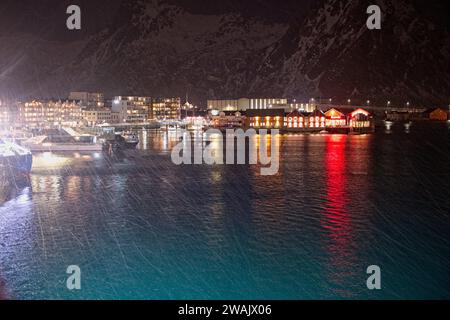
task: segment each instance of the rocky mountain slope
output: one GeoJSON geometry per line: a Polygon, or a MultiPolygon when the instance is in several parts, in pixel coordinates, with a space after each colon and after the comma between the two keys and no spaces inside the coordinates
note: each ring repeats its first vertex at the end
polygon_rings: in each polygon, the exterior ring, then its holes
{"type": "Polygon", "coordinates": [[[312,94],[343,98],[350,97],[367,98],[382,104],[388,99],[400,104],[410,101],[429,104],[449,101],[450,67],[450,41],[445,16],[440,17],[438,13],[446,7],[438,4],[413,3],[413,1],[378,1],[383,13],[382,30],[368,30],[365,23],[368,16],[364,14],[368,4],[363,1],[349,1],[329,0],[304,24],[291,26],[281,41],[274,47],[267,64],[274,66],[266,71],[269,76],[255,83],[255,88],[278,86],[287,95],[305,95],[312,94]]]}
{"type": "Polygon", "coordinates": [[[96,6],[82,7],[83,29],[79,33],[65,30],[65,3],[61,2],[51,10],[44,6],[40,11],[27,11],[25,19],[21,10],[7,1],[0,6],[0,26],[6,24],[0,31],[0,97],[65,97],[70,90],[104,91],[107,95],[128,94],[160,96],[184,96],[187,90],[196,103],[204,105],[206,98],[228,98],[246,96],[283,96],[302,100],[314,95],[342,99],[350,97],[369,99],[382,103],[387,99],[401,103],[406,100],[426,104],[447,104],[450,100],[450,47],[447,4],[400,0],[396,1],[381,0],[375,1],[383,10],[382,30],[370,31],[366,27],[368,1],[319,0],[315,1],[287,1],[281,4],[271,0],[238,1],[225,0],[217,7],[206,1],[168,0],[143,0],[117,1],[98,2],[96,6]],[[11,11],[23,20],[12,19],[11,11]]]}

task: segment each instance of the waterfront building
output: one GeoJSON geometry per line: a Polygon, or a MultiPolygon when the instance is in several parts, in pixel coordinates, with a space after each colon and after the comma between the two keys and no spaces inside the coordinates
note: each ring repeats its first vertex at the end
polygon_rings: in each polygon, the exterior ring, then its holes
{"type": "Polygon", "coordinates": [[[226,111],[235,112],[239,110],[240,110],[239,105],[239,100],[237,99],[233,99],[229,100],[207,100],[207,106],[208,110],[214,110],[218,112],[218,113],[223,112],[228,112],[226,111]]]}
{"type": "Polygon", "coordinates": [[[317,128],[315,129],[321,128],[325,128],[326,126],[326,115],[321,111],[317,109],[307,115],[308,122],[307,126],[310,128],[317,128]]]}
{"type": "Polygon", "coordinates": [[[238,99],[214,100],[207,100],[207,104],[208,110],[225,111],[245,111],[249,109],[267,109],[290,108],[287,99],[281,98],[250,98],[252,99],[244,98],[238,99]]]}
{"type": "Polygon", "coordinates": [[[308,124],[307,117],[298,110],[294,110],[285,117],[285,127],[288,129],[292,129],[303,128],[308,127],[308,124]]]}
{"type": "Polygon", "coordinates": [[[319,110],[315,110],[309,113],[303,112],[298,111],[300,110],[294,110],[286,115],[284,124],[287,131],[319,131],[325,129],[325,115],[319,110]]]}
{"type": "Polygon", "coordinates": [[[150,118],[160,120],[179,120],[181,116],[181,98],[159,98],[153,99],[150,112],[150,118]]]}
{"type": "Polygon", "coordinates": [[[192,104],[191,104],[187,99],[185,104],[181,106],[181,112],[180,117],[185,119],[188,118],[196,118],[200,116],[205,118],[212,114],[214,111],[217,115],[221,112],[216,110],[200,109],[196,106],[192,104]]]}
{"type": "Polygon", "coordinates": [[[92,126],[100,124],[111,123],[112,121],[112,113],[111,109],[103,107],[99,107],[97,108],[87,108],[82,110],[82,119],[84,123],[90,126],[92,126]]]}
{"type": "Polygon", "coordinates": [[[119,112],[115,112],[111,110],[111,118],[110,123],[116,123],[114,124],[120,123],[121,114],[119,112]]]}
{"type": "Polygon", "coordinates": [[[313,112],[315,109],[314,105],[309,103],[304,103],[292,102],[288,104],[288,107],[289,111],[297,110],[301,112],[313,112]]]}
{"type": "Polygon", "coordinates": [[[103,107],[104,105],[104,97],[103,93],[80,92],[70,92],[69,96],[69,100],[72,100],[81,101],[83,106],[88,107],[103,107]]]}
{"type": "Polygon", "coordinates": [[[347,125],[347,119],[346,115],[342,112],[335,108],[330,109],[324,113],[325,117],[325,125],[327,128],[331,128],[346,127],[347,125]]]}
{"type": "Polygon", "coordinates": [[[373,123],[372,122],[372,118],[371,114],[367,111],[361,108],[358,108],[349,114],[349,127],[353,129],[363,129],[372,127],[373,123]]]}
{"type": "Polygon", "coordinates": [[[152,106],[152,99],[149,97],[127,96],[116,96],[113,101],[112,106],[112,112],[118,114],[118,123],[140,123],[147,122],[148,118],[152,118],[151,110],[152,106]]]}
{"type": "Polygon", "coordinates": [[[425,118],[429,120],[438,121],[447,121],[448,119],[448,114],[447,110],[439,108],[433,108],[435,109],[430,109],[424,112],[425,118]]]}
{"type": "Polygon", "coordinates": [[[33,127],[55,127],[63,125],[72,126],[78,125],[82,118],[82,106],[80,102],[70,101],[37,100],[26,102],[20,102],[17,104],[18,112],[18,121],[22,126],[33,127]]]}
{"type": "Polygon", "coordinates": [[[215,128],[239,128],[244,126],[246,117],[244,116],[239,112],[231,112],[223,111],[216,115],[212,115],[210,116],[211,120],[211,126],[215,128]]]}
{"type": "MultiPolygon", "coordinates": [[[[194,110],[195,106],[192,104],[187,100],[186,100],[185,104],[183,104],[181,109],[183,110],[181,111],[184,111],[184,116],[187,117],[188,117],[188,112],[194,110]]],[[[183,116],[183,112],[182,113],[183,116]]]]}
{"type": "Polygon", "coordinates": [[[406,121],[410,121],[413,117],[413,113],[406,111],[394,110],[390,110],[385,112],[385,120],[390,121],[402,121],[402,122],[406,121]]]}
{"type": "Polygon", "coordinates": [[[246,126],[251,128],[260,129],[282,129],[284,126],[284,122],[285,114],[284,109],[249,109],[246,113],[246,126]]]}
{"type": "Polygon", "coordinates": [[[257,98],[253,99],[249,99],[249,109],[269,109],[286,108],[288,104],[288,103],[287,99],[279,98],[257,98]]]}

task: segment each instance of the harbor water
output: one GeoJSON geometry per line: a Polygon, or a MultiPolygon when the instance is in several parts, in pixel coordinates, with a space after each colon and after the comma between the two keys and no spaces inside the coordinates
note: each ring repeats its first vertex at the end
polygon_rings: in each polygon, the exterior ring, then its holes
{"type": "Polygon", "coordinates": [[[29,179],[13,181],[3,186],[0,192],[0,297],[19,299],[380,299],[450,299],[450,128],[445,124],[393,128],[368,135],[279,135],[280,167],[276,176],[262,176],[258,165],[174,165],[169,154],[180,137],[176,132],[139,131],[140,144],[137,149],[119,153],[35,153],[29,179]],[[68,290],[66,268],[75,264],[81,268],[81,290],[68,290]],[[381,268],[381,290],[368,290],[366,268],[375,264],[381,268]]]}

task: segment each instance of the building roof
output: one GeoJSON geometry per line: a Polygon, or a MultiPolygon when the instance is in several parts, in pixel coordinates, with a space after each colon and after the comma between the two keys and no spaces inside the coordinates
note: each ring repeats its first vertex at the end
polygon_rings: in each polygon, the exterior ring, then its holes
{"type": "Polygon", "coordinates": [[[273,117],[277,116],[284,117],[285,111],[284,113],[284,109],[247,109],[246,112],[247,116],[250,117],[254,117],[258,116],[262,117],[269,116],[273,117]]]}
{"type": "Polygon", "coordinates": [[[296,108],[295,110],[288,114],[287,116],[290,117],[305,117],[305,115],[298,110],[296,108]]]}
{"type": "Polygon", "coordinates": [[[446,113],[448,113],[448,110],[447,110],[443,108],[431,108],[426,110],[422,113],[427,114],[429,114],[438,110],[440,110],[446,113]]]}
{"type": "Polygon", "coordinates": [[[335,108],[331,108],[325,112],[325,116],[330,117],[344,117],[345,115],[346,114],[342,111],[335,108]]]}
{"type": "Polygon", "coordinates": [[[110,108],[104,107],[88,107],[84,109],[81,111],[96,112],[103,112],[107,111],[110,112],[111,110],[110,108]]]}
{"type": "Polygon", "coordinates": [[[370,113],[366,110],[362,108],[358,108],[356,109],[350,113],[350,116],[353,117],[356,115],[361,114],[368,117],[369,115],[370,117],[370,113]]]}
{"type": "Polygon", "coordinates": [[[219,115],[222,114],[226,116],[236,116],[237,113],[239,113],[239,115],[242,115],[242,112],[236,111],[232,111],[224,110],[226,111],[221,111],[220,110],[219,115]]]}
{"type": "Polygon", "coordinates": [[[315,109],[311,114],[310,112],[309,116],[320,117],[325,116],[325,114],[321,111],[317,109],[315,109]]]}

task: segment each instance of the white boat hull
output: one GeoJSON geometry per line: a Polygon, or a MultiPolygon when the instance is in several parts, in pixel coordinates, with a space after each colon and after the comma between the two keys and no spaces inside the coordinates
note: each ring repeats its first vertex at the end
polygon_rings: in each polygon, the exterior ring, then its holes
{"type": "Polygon", "coordinates": [[[71,151],[75,152],[90,151],[102,151],[102,145],[100,144],[65,144],[67,145],[59,144],[61,145],[55,144],[50,145],[52,146],[42,145],[27,145],[25,146],[33,152],[44,152],[71,151]]]}

